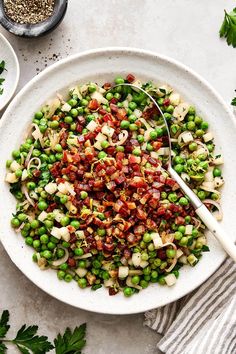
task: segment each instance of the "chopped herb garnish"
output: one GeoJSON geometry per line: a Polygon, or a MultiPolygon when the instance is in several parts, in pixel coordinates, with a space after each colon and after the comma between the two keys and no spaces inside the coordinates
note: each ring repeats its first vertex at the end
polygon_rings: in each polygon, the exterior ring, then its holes
{"type": "Polygon", "coordinates": [[[219,32],[220,36],[226,38],[227,44],[236,47],[236,8],[235,8],[229,13],[227,13],[224,9],[225,13],[224,20],[222,24],[219,32]]]}
{"type": "MultiPolygon", "coordinates": [[[[5,69],[6,71],[5,66],[5,62],[3,59],[0,63],[0,75],[2,74],[5,69]]],[[[0,85],[1,87],[2,83],[6,80],[5,79],[0,77],[0,85]]],[[[4,90],[2,90],[4,89],[0,87],[0,91],[0,95],[2,95],[4,90]]]]}
{"type": "Polygon", "coordinates": [[[7,349],[6,345],[10,343],[16,346],[21,353],[26,354],[43,354],[48,352],[55,348],[55,354],[80,354],[82,350],[86,343],[85,339],[86,329],[86,324],[84,324],[79,327],[76,327],[72,332],[68,327],[62,337],[60,333],[54,340],[54,345],[48,341],[48,337],[44,336],[37,336],[38,326],[34,325],[30,326],[23,325],[19,330],[15,338],[11,339],[6,338],[6,335],[10,327],[9,323],[9,311],[5,310],[2,314],[0,321],[0,353],[3,354],[7,353],[7,349]]]}

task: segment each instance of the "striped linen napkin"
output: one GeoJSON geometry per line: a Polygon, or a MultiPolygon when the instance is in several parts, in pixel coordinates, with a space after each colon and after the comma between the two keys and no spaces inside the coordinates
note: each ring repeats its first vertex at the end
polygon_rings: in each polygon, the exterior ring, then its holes
{"type": "Polygon", "coordinates": [[[145,313],[145,320],[144,324],[163,335],[163,337],[157,345],[158,349],[167,354],[236,354],[236,264],[230,259],[226,259],[220,268],[200,287],[190,294],[175,302],[160,308],[145,313]]]}

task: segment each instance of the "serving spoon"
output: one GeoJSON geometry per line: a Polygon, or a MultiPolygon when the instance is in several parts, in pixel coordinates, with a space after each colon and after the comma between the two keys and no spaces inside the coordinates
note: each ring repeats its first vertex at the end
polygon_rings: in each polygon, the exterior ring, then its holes
{"type": "Polygon", "coordinates": [[[224,249],[227,254],[236,262],[236,246],[233,241],[223,229],[208,209],[193,191],[183,180],[175,170],[172,166],[171,143],[170,133],[168,125],[165,117],[160,107],[152,96],[143,89],[133,84],[127,83],[122,83],[113,86],[110,90],[120,86],[127,86],[131,87],[135,91],[139,90],[144,93],[152,102],[156,107],[160,113],[165,125],[167,133],[168,139],[168,143],[169,147],[168,154],[169,159],[168,160],[167,170],[172,178],[176,181],[185,195],[187,195],[196,213],[208,229],[216,238],[224,249]]]}

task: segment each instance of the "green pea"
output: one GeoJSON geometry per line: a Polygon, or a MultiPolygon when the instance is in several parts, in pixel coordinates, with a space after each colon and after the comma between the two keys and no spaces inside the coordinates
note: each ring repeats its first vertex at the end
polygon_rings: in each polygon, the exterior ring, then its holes
{"type": "Polygon", "coordinates": [[[78,280],[78,284],[80,288],[86,288],[87,284],[87,280],[84,278],[79,278],[78,280]]]}
{"type": "Polygon", "coordinates": [[[70,222],[70,218],[68,216],[64,216],[61,220],[60,222],[63,227],[67,226],[67,224],[68,226],[70,222]]]}
{"type": "Polygon", "coordinates": [[[104,229],[98,228],[97,230],[97,234],[100,236],[105,236],[106,232],[106,230],[104,229]]]}
{"type": "Polygon", "coordinates": [[[52,250],[56,248],[56,244],[52,242],[48,242],[47,246],[49,250],[52,250]]]}
{"type": "Polygon", "coordinates": [[[174,107],[172,105],[168,105],[170,106],[166,107],[165,111],[168,113],[171,113],[172,114],[174,110],[174,107]]]}
{"type": "Polygon", "coordinates": [[[25,241],[26,245],[31,246],[33,245],[33,238],[28,236],[29,237],[26,237],[25,241]]]}
{"type": "Polygon", "coordinates": [[[157,280],[160,285],[165,285],[166,284],[165,277],[164,275],[160,275],[157,280]]]}
{"type": "Polygon", "coordinates": [[[192,121],[188,122],[187,122],[186,126],[188,130],[193,131],[195,128],[195,123],[192,121]]]}
{"type": "Polygon", "coordinates": [[[124,152],[124,146],[117,146],[116,149],[117,152],[124,152]]]}
{"type": "Polygon", "coordinates": [[[188,146],[190,151],[194,151],[197,150],[197,143],[193,142],[188,145],[190,146],[188,146]]]}
{"type": "Polygon", "coordinates": [[[109,101],[113,98],[113,94],[110,92],[109,91],[106,95],[106,99],[109,101]]]}
{"type": "Polygon", "coordinates": [[[190,121],[194,121],[195,116],[193,115],[188,115],[187,117],[187,121],[190,122],[190,121]]]}
{"type": "Polygon", "coordinates": [[[129,102],[128,106],[133,112],[137,107],[137,103],[132,101],[130,102],[129,102]]]}
{"type": "Polygon", "coordinates": [[[137,139],[139,143],[143,143],[144,141],[144,136],[143,135],[139,135],[138,134],[137,139]]]}
{"type": "Polygon", "coordinates": [[[48,204],[44,201],[40,201],[38,204],[38,209],[42,211],[46,210],[48,208],[48,204]]]}
{"type": "Polygon", "coordinates": [[[40,240],[42,244],[47,244],[49,242],[49,238],[47,234],[44,234],[40,236],[40,240]]]}
{"type": "Polygon", "coordinates": [[[202,129],[198,129],[198,131],[197,129],[195,133],[197,137],[202,137],[204,135],[204,131],[202,129]]]}
{"type": "Polygon", "coordinates": [[[209,125],[206,121],[203,121],[200,126],[202,130],[206,131],[208,129],[209,125]]]}
{"type": "Polygon", "coordinates": [[[66,274],[64,271],[60,270],[57,272],[57,276],[59,280],[63,280],[65,278],[66,274]]]}
{"type": "Polygon", "coordinates": [[[110,144],[109,143],[107,140],[105,140],[101,142],[101,147],[105,149],[108,147],[109,147],[110,144]]]}
{"type": "Polygon", "coordinates": [[[18,150],[13,150],[12,155],[12,157],[16,159],[19,158],[20,158],[20,151],[18,150]]]}
{"type": "Polygon", "coordinates": [[[133,124],[130,124],[129,128],[131,131],[135,131],[138,130],[138,126],[136,124],[132,123],[133,124]]]}
{"type": "Polygon", "coordinates": [[[138,119],[137,118],[134,114],[131,114],[131,116],[130,114],[128,118],[130,123],[136,123],[134,122],[138,119]]]}
{"type": "Polygon", "coordinates": [[[60,248],[58,248],[56,253],[58,258],[62,258],[65,254],[65,253],[64,249],[60,248]]]}
{"type": "Polygon", "coordinates": [[[150,266],[148,266],[143,269],[143,274],[146,275],[150,275],[151,271],[151,270],[150,266]]]}
{"type": "Polygon", "coordinates": [[[95,118],[96,117],[92,114],[88,114],[90,115],[87,115],[86,120],[88,122],[90,122],[94,120],[95,118]]]}
{"type": "Polygon", "coordinates": [[[81,199],[86,199],[88,197],[88,193],[85,191],[81,191],[80,194],[81,199]]]}
{"type": "Polygon", "coordinates": [[[73,118],[70,116],[66,116],[64,119],[65,123],[70,124],[73,122],[73,118]]]}
{"type": "Polygon", "coordinates": [[[200,125],[202,122],[202,118],[198,116],[196,116],[194,120],[194,121],[196,125],[200,125]]]}
{"type": "Polygon", "coordinates": [[[101,267],[101,262],[97,261],[99,260],[94,260],[92,263],[93,267],[96,269],[102,268],[101,267]]]}
{"type": "Polygon", "coordinates": [[[213,176],[216,177],[221,177],[222,173],[222,172],[219,168],[215,167],[213,171],[213,176]]]}
{"type": "Polygon", "coordinates": [[[174,258],[176,254],[176,251],[173,249],[168,249],[167,248],[166,253],[167,258],[174,258]]]}
{"type": "Polygon", "coordinates": [[[174,235],[175,240],[181,240],[181,239],[183,236],[184,235],[180,232],[178,231],[176,231],[174,235]]]}
{"type": "Polygon", "coordinates": [[[146,243],[148,243],[152,241],[152,239],[151,234],[150,234],[146,232],[147,233],[144,233],[143,237],[143,241],[146,243]]]}
{"type": "Polygon", "coordinates": [[[41,111],[37,111],[39,112],[36,112],[34,116],[36,120],[37,119],[41,119],[43,117],[43,113],[41,111]]]}
{"type": "Polygon", "coordinates": [[[82,268],[86,268],[86,261],[82,260],[81,259],[78,263],[78,267],[82,268]]]}
{"type": "Polygon", "coordinates": [[[107,155],[104,151],[100,151],[98,155],[99,160],[100,159],[104,159],[107,155]]]}
{"type": "Polygon", "coordinates": [[[184,166],[182,164],[178,164],[174,166],[175,171],[179,174],[183,172],[184,166]]]}
{"type": "Polygon", "coordinates": [[[195,108],[194,106],[190,106],[188,110],[188,114],[191,115],[195,115],[195,111],[196,113],[195,108]]]}
{"type": "Polygon", "coordinates": [[[155,131],[157,135],[157,137],[162,137],[163,133],[163,129],[162,128],[158,128],[158,126],[155,130],[155,131]]]}
{"type": "Polygon", "coordinates": [[[32,229],[37,229],[39,226],[39,221],[35,219],[36,220],[32,220],[32,223],[31,221],[30,225],[32,229]]]}
{"type": "Polygon", "coordinates": [[[186,246],[188,243],[188,237],[183,236],[179,243],[180,246],[186,246]]]}
{"type": "Polygon", "coordinates": [[[121,129],[129,129],[130,123],[128,120],[122,120],[120,124],[121,129]]]}
{"type": "Polygon", "coordinates": [[[150,134],[150,138],[153,140],[155,140],[157,137],[158,136],[156,131],[154,130],[155,131],[151,131],[150,134]]]}
{"type": "Polygon", "coordinates": [[[139,284],[140,280],[140,276],[136,275],[132,277],[131,280],[132,284],[136,285],[139,284]]]}
{"type": "Polygon", "coordinates": [[[141,150],[138,148],[134,148],[136,149],[133,149],[132,153],[133,155],[140,156],[141,154],[141,150]]]}
{"type": "Polygon", "coordinates": [[[62,263],[64,264],[61,264],[59,268],[64,271],[68,269],[68,267],[69,267],[67,263],[62,263]]]}
{"type": "Polygon", "coordinates": [[[78,103],[76,99],[71,99],[67,102],[71,107],[75,107],[78,103]]]}
{"type": "Polygon", "coordinates": [[[58,152],[62,152],[63,150],[62,146],[60,144],[56,144],[55,146],[55,150],[58,152]]]}
{"type": "Polygon", "coordinates": [[[143,261],[147,261],[149,258],[148,254],[146,253],[142,253],[141,258],[143,261]]]}
{"type": "Polygon", "coordinates": [[[34,240],[33,242],[33,246],[35,249],[39,249],[39,248],[41,244],[39,240],[34,240]]]}
{"type": "Polygon", "coordinates": [[[97,88],[96,85],[95,85],[91,83],[88,87],[89,92],[91,93],[95,92],[97,88]]]}
{"type": "Polygon", "coordinates": [[[52,220],[45,220],[44,222],[45,226],[47,229],[51,229],[52,228],[54,224],[52,220]]]}
{"type": "Polygon", "coordinates": [[[72,220],[70,224],[72,226],[76,229],[78,229],[80,226],[80,222],[77,220],[72,220]]]}
{"type": "Polygon", "coordinates": [[[149,151],[153,151],[153,146],[149,143],[148,143],[146,148],[148,152],[149,151]]]}
{"type": "Polygon", "coordinates": [[[20,225],[20,220],[19,222],[18,218],[12,218],[11,220],[11,224],[13,228],[18,228],[20,225]]]}
{"type": "Polygon", "coordinates": [[[66,195],[64,195],[60,197],[60,203],[63,204],[67,203],[68,201],[68,196],[66,195]]]}
{"type": "Polygon", "coordinates": [[[143,279],[140,281],[140,285],[143,289],[147,288],[149,284],[148,283],[148,282],[143,279]]]}
{"type": "Polygon", "coordinates": [[[179,200],[179,204],[182,206],[187,206],[189,203],[187,198],[183,197],[182,196],[179,200]]]}
{"type": "Polygon", "coordinates": [[[213,152],[214,148],[214,144],[210,143],[212,144],[208,144],[206,145],[207,147],[209,152],[213,152]]]}
{"type": "Polygon", "coordinates": [[[180,225],[178,228],[178,231],[182,233],[183,235],[185,232],[185,226],[184,225],[180,225]]]}
{"type": "Polygon", "coordinates": [[[77,256],[81,256],[85,253],[84,252],[82,248],[77,248],[74,250],[74,254],[77,256]]]}
{"type": "Polygon", "coordinates": [[[122,84],[126,81],[121,77],[116,77],[115,80],[115,84],[120,85],[118,84],[122,84]]]}
{"type": "Polygon", "coordinates": [[[152,279],[156,279],[158,276],[158,272],[155,270],[154,269],[151,273],[151,277],[152,279]]]}
{"type": "Polygon", "coordinates": [[[171,193],[168,195],[168,199],[169,201],[174,203],[175,202],[178,200],[177,194],[175,193],[171,193]]]}
{"type": "Polygon", "coordinates": [[[71,282],[73,278],[71,274],[66,274],[64,278],[65,281],[67,282],[71,282]]]}
{"type": "Polygon", "coordinates": [[[125,287],[123,290],[124,296],[129,297],[133,295],[133,291],[132,288],[128,287],[125,287]]]}

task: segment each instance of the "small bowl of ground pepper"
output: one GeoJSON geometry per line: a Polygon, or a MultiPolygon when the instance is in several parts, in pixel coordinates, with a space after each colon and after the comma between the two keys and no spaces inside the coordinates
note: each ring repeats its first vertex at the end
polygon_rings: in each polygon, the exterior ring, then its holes
{"type": "Polygon", "coordinates": [[[64,17],[67,7],[67,0],[4,0],[0,2],[0,23],[5,29],[14,34],[19,36],[26,37],[38,37],[44,35],[48,33],[57,27],[64,17]]]}

